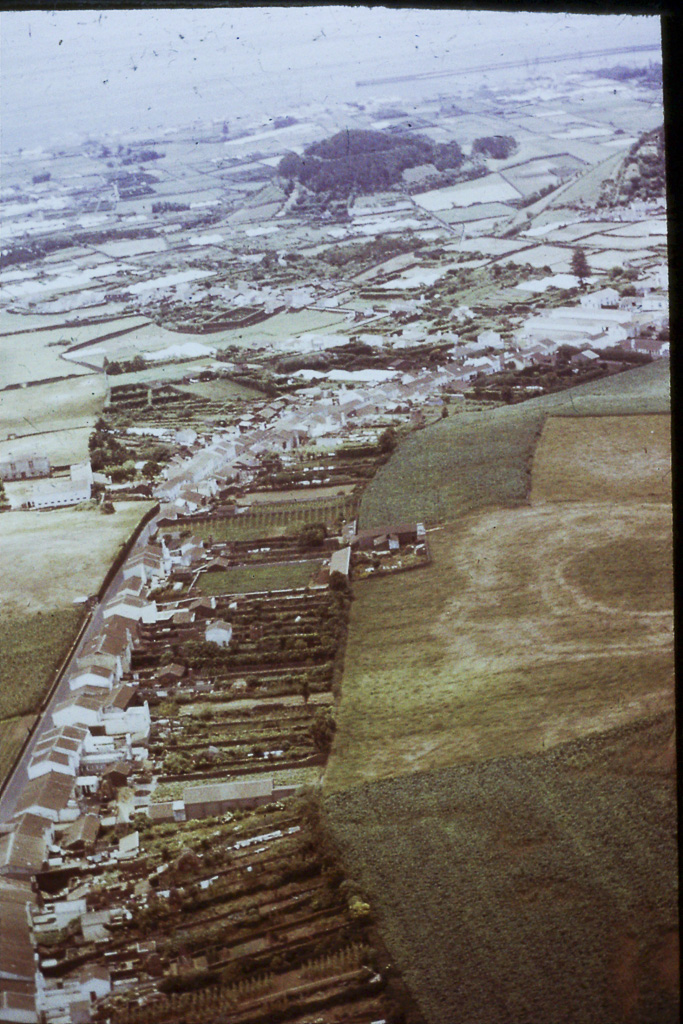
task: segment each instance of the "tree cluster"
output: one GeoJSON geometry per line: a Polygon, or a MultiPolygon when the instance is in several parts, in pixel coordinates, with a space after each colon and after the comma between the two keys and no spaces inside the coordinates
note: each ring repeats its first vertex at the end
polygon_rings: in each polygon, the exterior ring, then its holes
{"type": "Polygon", "coordinates": [[[514,136],[500,135],[476,138],[472,145],[472,155],[478,154],[496,159],[504,159],[515,153],[518,148],[518,144],[514,136]]]}
{"type": "Polygon", "coordinates": [[[340,132],[326,139],[308,146],[302,155],[288,153],[281,160],[277,170],[282,178],[298,181],[315,193],[334,190],[347,195],[354,190],[370,192],[386,188],[399,181],[404,170],[430,162],[440,171],[460,168],[465,156],[457,142],[438,144],[424,136],[354,129],[340,132]]]}

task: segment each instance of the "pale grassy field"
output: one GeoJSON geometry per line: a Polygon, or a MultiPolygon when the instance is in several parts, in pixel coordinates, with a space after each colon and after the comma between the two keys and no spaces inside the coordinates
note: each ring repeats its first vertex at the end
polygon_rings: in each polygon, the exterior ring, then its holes
{"type": "Polygon", "coordinates": [[[30,334],[20,334],[14,337],[0,337],[0,387],[57,377],[64,377],[74,374],[86,374],[91,372],[87,368],[61,358],[61,354],[66,350],[62,347],[49,347],[46,338],[51,332],[46,332],[44,337],[42,333],[30,334]]]}
{"type": "Polygon", "coordinates": [[[32,614],[71,606],[75,598],[93,593],[97,590],[116,554],[146,511],[153,505],[148,502],[117,502],[115,515],[104,515],[97,511],[78,511],[71,509],[60,509],[49,512],[11,512],[3,514],[0,535],[0,558],[4,567],[0,585],[0,618],[12,613],[32,614]]]}
{"type": "Polygon", "coordinates": [[[355,585],[336,739],[325,778],[327,793],[379,779],[504,755],[532,753],[673,706],[671,508],[666,505],[623,506],[596,502],[546,506],[474,514],[428,536],[434,563],[429,568],[387,580],[355,585]],[[630,606],[624,592],[634,595],[630,606]]]}
{"type": "Polygon", "coordinates": [[[92,428],[87,426],[60,430],[22,437],[6,441],[0,441],[0,460],[12,458],[28,458],[38,453],[48,458],[52,466],[69,465],[86,460],[89,455],[88,443],[92,428]]]}
{"type": "Polygon", "coordinates": [[[549,501],[592,501],[597,494],[605,501],[643,501],[666,502],[671,500],[671,419],[669,415],[658,415],[575,417],[551,416],[546,420],[534,457],[531,497],[534,503],[549,501]]]}
{"type": "MultiPolygon", "coordinates": [[[[470,513],[428,536],[434,563],[430,567],[401,577],[358,584],[352,609],[336,741],[325,779],[330,793],[375,779],[505,754],[532,753],[672,706],[672,526],[670,496],[670,416],[660,415],[549,417],[535,454],[531,478],[531,507],[470,513]]],[[[625,399],[630,388],[663,393],[667,367],[655,364],[606,387],[606,394],[591,400],[608,406],[610,389],[625,399]]],[[[524,425],[513,419],[508,424],[509,441],[524,425]]]]}
{"type": "Polygon", "coordinates": [[[99,374],[91,374],[74,379],[3,392],[0,408],[0,440],[7,440],[9,434],[24,435],[78,427],[93,426],[103,407],[105,394],[104,377],[99,374]]]}
{"type": "Polygon", "coordinates": [[[435,211],[457,207],[465,207],[478,203],[494,203],[512,199],[519,198],[520,192],[498,174],[494,173],[481,178],[448,187],[441,189],[430,190],[414,195],[414,200],[417,205],[428,211],[435,211]]]}

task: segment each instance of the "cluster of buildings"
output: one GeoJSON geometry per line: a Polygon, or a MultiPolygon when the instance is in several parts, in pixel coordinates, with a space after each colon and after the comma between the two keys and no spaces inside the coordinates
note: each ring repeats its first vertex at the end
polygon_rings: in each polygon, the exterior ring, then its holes
{"type": "Polygon", "coordinates": [[[53,476],[49,458],[36,454],[30,457],[9,459],[0,462],[0,479],[19,486],[9,488],[8,497],[12,508],[35,509],[48,509],[75,505],[91,499],[94,480],[94,475],[89,461],[70,465],[68,476],[53,476]]]}

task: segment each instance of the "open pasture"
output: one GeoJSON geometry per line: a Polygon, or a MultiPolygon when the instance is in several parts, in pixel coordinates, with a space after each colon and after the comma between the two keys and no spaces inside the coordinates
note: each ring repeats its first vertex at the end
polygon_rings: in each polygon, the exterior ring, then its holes
{"type": "Polygon", "coordinates": [[[6,440],[11,433],[18,436],[93,426],[102,409],[104,402],[104,380],[102,374],[91,374],[66,380],[3,392],[0,410],[0,440],[6,440]]]}
{"type": "Polygon", "coordinates": [[[61,358],[65,348],[52,346],[39,334],[23,334],[11,337],[0,337],[0,387],[6,387],[10,385],[25,384],[33,381],[77,375],[90,374],[91,370],[61,358]]]}
{"type": "Polygon", "coordinates": [[[578,417],[550,416],[546,421],[534,455],[532,478],[531,498],[533,503],[548,501],[585,501],[602,494],[604,500],[665,502],[671,500],[671,416],[661,415],[578,417]]]}
{"type": "Polygon", "coordinates": [[[118,551],[152,503],[146,502],[117,502],[115,515],[104,515],[97,511],[79,511],[67,508],[50,511],[10,512],[3,514],[0,541],[0,556],[4,568],[0,584],[0,606],[2,618],[7,614],[30,615],[72,606],[73,599],[96,592],[118,551]]]}
{"type": "Polygon", "coordinates": [[[26,737],[34,721],[34,716],[28,715],[21,717],[8,718],[0,721],[0,785],[11,769],[26,737]]]}
{"type": "Polygon", "coordinates": [[[28,435],[11,440],[0,441],[0,460],[30,458],[39,453],[48,458],[52,467],[69,465],[86,460],[89,456],[88,443],[91,431],[90,427],[77,427],[32,435],[28,435]]]}
{"type": "Polygon", "coordinates": [[[503,264],[529,265],[535,268],[541,268],[547,265],[556,273],[566,273],[570,271],[572,254],[572,250],[564,247],[540,244],[500,258],[499,262],[503,264]]]}
{"type": "Polygon", "coordinates": [[[499,174],[493,173],[480,178],[454,185],[446,188],[431,190],[414,195],[413,199],[417,205],[428,211],[437,211],[454,207],[467,207],[477,203],[487,203],[504,202],[511,199],[519,198],[520,192],[516,189],[499,174]]]}
{"type": "Polygon", "coordinates": [[[36,712],[59,664],[68,652],[83,619],[83,609],[71,607],[26,614],[7,613],[4,601],[0,615],[0,677],[3,683],[0,693],[0,719],[36,712]]]}
{"type": "Polygon", "coordinates": [[[588,253],[589,261],[592,268],[603,270],[609,270],[616,266],[623,266],[626,261],[631,265],[653,260],[653,253],[650,249],[640,249],[630,249],[626,251],[622,249],[605,249],[588,253]]]}
{"type": "Polygon", "coordinates": [[[433,565],[404,577],[358,584],[352,608],[336,740],[326,776],[327,791],[333,792],[376,779],[502,755],[536,752],[673,706],[671,509],[665,505],[606,504],[595,501],[472,514],[444,529],[428,534],[433,565]]]}

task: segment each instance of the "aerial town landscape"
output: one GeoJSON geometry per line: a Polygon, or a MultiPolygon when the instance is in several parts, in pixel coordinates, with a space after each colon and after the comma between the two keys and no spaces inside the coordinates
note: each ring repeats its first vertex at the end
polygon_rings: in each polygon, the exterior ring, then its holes
{"type": "Polygon", "coordinates": [[[679,1011],[667,216],[661,51],[639,30],[627,46],[605,32],[604,51],[533,61],[514,58],[503,74],[437,78],[415,99],[422,75],[359,74],[349,97],[272,106],[268,117],[201,116],[143,131],[92,125],[80,140],[2,147],[0,289],[0,1021],[48,1024],[206,1022],[322,1024],[674,1024],[679,1011]]]}

